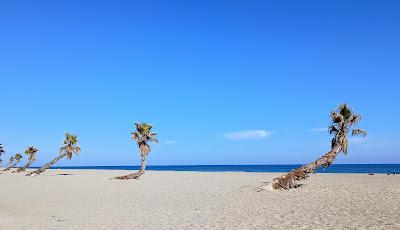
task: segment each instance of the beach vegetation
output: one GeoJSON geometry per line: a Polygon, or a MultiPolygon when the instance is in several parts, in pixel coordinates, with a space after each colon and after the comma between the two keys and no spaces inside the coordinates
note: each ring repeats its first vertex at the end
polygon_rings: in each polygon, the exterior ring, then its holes
{"type": "Polygon", "coordinates": [[[138,147],[141,158],[141,162],[140,169],[138,172],[131,174],[123,176],[115,177],[114,179],[124,180],[133,179],[137,179],[145,173],[146,165],[146,160],[148,155],[151,151],[151,147],[149,143],[152,142],[158,143],[158,141],[156,137],[157,133],[152,131],[153,126],[147,123],[135,123],[135,127],[136,129],[135,131],[131,133],[132,137],[133,140],[137,142],[138,147]]]}
{"type": "Polygon", "coordinates": [[[348,135],[366,137],[367,132],[356,127],[361,120],[361,115],[354,112],[352,108],[345,104],[340,104],[337,110],[332,111],[330,117],[331,123],[328,128],[329,134],[333,136],[331,143],[331,150],[320,158],[313,162],[305,165],[273,180],[273,182],[269,185],[269,189],[289,189],[297,187],[297,182],[306,179],[310,173],[314,173],[318,168],[331,166],[339,153],[347,154],[349,146],[348,135]]]}
{"type": "Polygon", "coordinates": [[[28,157],[28,162],[23,166],[17,169],[14,173],[18,173],[23,172],[29,167],[33,164],[32,163],[36,161],[36,154],[38,151],[38,149],[33,146],[29,146],[24,152],[28,157]]]}
{"type": "Polygon", "coordinates": [[[77,147],[78,141],[78,139],[76,135],[71,135],[73,134],[66,133],[65,135],[65,139],[63,142],[63,146],[59,149],[59,153],[58,156],[51,161],[40,168],[32,172],[27,174],[27,176],[35,175],[39,175],[52,166],[61,159],[65,157],[70,160],[74,154],[78,155],[81,150],[81,149],[78,145],[77,147]]]}

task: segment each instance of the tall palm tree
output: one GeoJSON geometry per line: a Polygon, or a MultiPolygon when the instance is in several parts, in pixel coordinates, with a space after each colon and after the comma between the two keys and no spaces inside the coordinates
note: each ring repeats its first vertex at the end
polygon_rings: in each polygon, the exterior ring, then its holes
{"type": "Polygon", "coordinates": [[[331,146],[331,150],[323,156],[317,160],[311,163],[294,170],[291,172],[273,180],[268,189],[289,189],[297,187],[296,182],[307,178],[309,174],[315,172],[315,170],[321,167],[328,167],[333,164],[334,161],[339,153],[347,154],[348,150],[348,135],[356,136],[360,135],[364,137],[367,135],[367,132],[361,129],[356,129],[355,126],[358,125],[361,120],[361,115],[354,113],[352,109],[345,104],[341,104],[337,110],[331,112],[331,124],[329,127],[329,133],[334,136],[332,140],[331,146]]]}
{"type": "Polygon", "coordinates": [[[138,145],[141,157],[141,166],[139,171],[135,173],[124,176],[116,177],[114,179],[126,180],[131,179],[136,179],[138,178],[145,173],[146,163],[146,159],[147,155],[151,152],[151,148],[149,144],[149,142],[153,142],[158,143],[158,141],[156,138],[157,133],[156,132],[152,132],[152,125],[151,125],[147,123],[135,123],[136,128],[136,132],[132,132],[132,139],[136,141],[138,145]]]}
{"type": "Polygon", "coordinates": [[[77,146],[78,142],[77,136],[66,133],[65,136],[65,140],[63,141],[63,145],[60,149],[59,151],[59,155],[54,159],[39,169],[28,174],[26,176],[30,176],[34,174],[38,175],[42,173],[53,165],[58,161],[66,156],[68,160],[72,159],[72,156],[74,153],[77,154],[81,151],[80,147],[77,146]]]}
{"type": "Polygon", "coordinates": [[[27,164],[22,167],[18,168],[18,170],[14,172],[19,173],[25,171],[26,169],[27,168],[36,160],[35,155],[38,151],[39,150],[32,146],[28,147],[24,152],[27,156],[28,154],[28,160],[27,164]]]}
{"type": "Polygon", "coordinates": [[[1,143],[0,145],[0,168],[1,166],[2,160],[2,156],[5,152],[3,147],[1,143]]]}
{"type": "Polygon", "coordinates": [[[18,153],[14,156],[14,161],[12,165],[10,165],[5,169],[2,171],[6,171],[10,170],[10,169],[15,167],[21,160],[22,159],[22,155],[18,153]]]}

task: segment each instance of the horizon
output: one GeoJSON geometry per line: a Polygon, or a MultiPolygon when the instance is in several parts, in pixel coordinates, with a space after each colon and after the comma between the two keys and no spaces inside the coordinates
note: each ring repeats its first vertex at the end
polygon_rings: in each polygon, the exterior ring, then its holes
{"type": "MultiPolygon", "coordinates": [[[[168,167],[169,166],[269,166],[267,165],[280,166],[294,165],[298,166],[303,164],[233,164],[235,165],[227,164],[218,164],[198,165],[154,165],[150,164],[146,166],[150,166],[148,167],[157,166],[164,166],[168,167]]],[[[140,167],[140,165],[85,165],[71,166],[55,165],[57,166],[53,166],[50,168],[55,168],[59,167],[63,168],[64,167],[140,167]]],[[[376,164],[362,163],[338,163],[333,165],[400,165],[400,163],[380,163],[376,164]]],[[[32,167],[34,168],[38,168],[41,166],[36,166],[38,167],[32,167]]]]}
{"type": "MultiPolygon", "coordinates": [[[[147,165],[146,170],[155,171],[163,172],[161,171],[178,172],[249,172],[266,173],[264,172],[277,173],[289,172],[302,166],[298,164],[260,165],[255,165],[147,165]]],[[[400,164],[334,164],[326,168],[323,167],[316,170],[316,173],[331,173],[364,174],[368,173],[381,174],[400,173],[400,164]]],[[[57,170],[122,170],[139,170],[142,166],[131,166],[128,165],[124,166],[54,166],[49,169],[57,170]]],[[[32,168],[36,170],[36,167],[32,168]]]]}
{"type": "Polygon", "coordinates": [[[31,145],[39,149],[34,166],[42,165],[55,157],[66,132],[77,134],[82,152],[70,160],[63,159],[53,167],[101,165],[138,165],[140,161],[136,143],[129,138],[136,121],[152,123],[158,134],[160,144],[153,144],[148,160],[149,166],[198,165],[295,165],[309,163],[329,151],[331,138],[327,131],[330,111],[345,102],[363,117],[359,126],[369,132],[366,138],[350,138],[349,152],[345,157],[342,153],[334,164],[400,164],[399,124],[400,110],[397,106],[400,96],[397,88],[400,84],[400,27],[399,2],[347,1],[324,2],[314,1],[285,3],[268,1],[241,2],[219,1],[183,1],[179,3],[159,1],[139,2],[122,1],[118,2],[40,1],[32,2],[0,2],[0,30],[4,32],[0,39],[0,77],[1,83],[0,142],[5,148],[4,163],[11,156],[31,145]]]}

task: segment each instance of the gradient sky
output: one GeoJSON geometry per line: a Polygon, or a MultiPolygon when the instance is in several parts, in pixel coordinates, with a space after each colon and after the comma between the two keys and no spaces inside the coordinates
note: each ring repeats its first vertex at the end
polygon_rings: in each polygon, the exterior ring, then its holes
{"type": "Polygon", "coordinates": [[[149,159],[150,165],[193,164],[277,164],[308,163],[329,150],[330,137],[325,129],[329,124],[329,112],[344,101],[364,116],[360,126],[369,132],[367,139],[351,139],[349,155],[339,157],[337,163],[400,163],[399,121],[400,113],[400,1],[348,1],[208,1],[204,0],[192,1],[39,1],[1,0],[0,5],[0,139],[9,154],[23,151],[29,144],[39,148],[37,165],[47,162],[57,154],[66,131],[79,135],[82,153],[71,161],[63,160],[57,165],[137,165],[139,161],[136,144],[129,138],[136,121],[151,122],[159,133],[160,144],[154,146],[149,159]]]}

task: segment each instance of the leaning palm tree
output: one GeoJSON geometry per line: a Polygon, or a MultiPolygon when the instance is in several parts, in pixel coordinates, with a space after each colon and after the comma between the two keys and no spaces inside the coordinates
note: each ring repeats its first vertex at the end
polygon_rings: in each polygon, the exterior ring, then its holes
{"type": "Polygon", "coordinates": [[[22,157],[22,155],[18,153],[14,156],[14,160],[13,164],[10,165],[5,169],[2,171],[7,171],[11,169],[12,168],[13,168],[21,161],[22,157]]]}
{"type": "Polygon", "coordinates": [[[15,158],[13,157],[15,156],[11,156],[9,159],[9,163],[3,166],[6,167],[7,167],[14,163],[15,158]]]}
{"type": "Polygon", "coordinates": [[[38,151],[39,150],[32,146],[29,146],[24,152],[27,156],[28,154],[28,160],[27,164],[21,167],[16,171],[14,172],[19,173],[25,171],[26,169],[27,168],[36,160],[35,155],[38,151]]]}
{"type": "Polygon", "coordinates": [[[53,165],[58,161],[66,156],[68,160],[72,159],[72,156],[74,153],[77,154],[81,151],[80,147],[77,146],[78,142],[77,136],[66,133],[65,137],[66,136],[62,146],[59,151],[59,155],[54,159],[42,167],[37,170],[26,175],[30,176],[34,174],[38,175],[42,173],[53,165]]]}
{"type": "Polygon", "coordinates": [[[136,179],[138,178],[145,173],[146,163],[146,159],[147,155],[151,152],[151,148],[149,144],[149,142],[154,142],[158,143],[158,140],[156,138],[157,133],[156,132],[152,132],[152,125],[145,123],[135,123],[136,128],[136,132],[132,132],[132,139],[136,141],[138,145],[141,157],[141,166],[139,171],[135,173],[124,176],[116,177],[114,179],[126,180],[131,179],[136,179]]]}
{"type": "Polygon", "coordinates": [[[353,136],[361,135],[365,137],[367,134],[367,132],[361,129],[356,129],[355,127],[360,121],[362,117],[358,114],[354,113],[352,109],[345,104],[341,104],[337,110],[331,112],[331,124],[329,127],[329,133],[334,136],[332,140],[331,146],[331,150],[323,156],[317,160],[311,163],[294,170],[291,172],[275,179],[273,181],[268,187],[268,189],[289,189],[297,187],[296,182],[302,180],[306,179],[310,173],[314,173],[318,168],[323,167],[328,167],[333,164],[334,161],[339,153],[343,153],[346,155],[348,151],[348,137],[349,133],[353,136]]]}
{"type": "Polygon", "coordinates": [[[0,168],[1,166],[2,160],[2,156],[5,152],[3,147],[1,143],[0,145],[0,168]]]}

